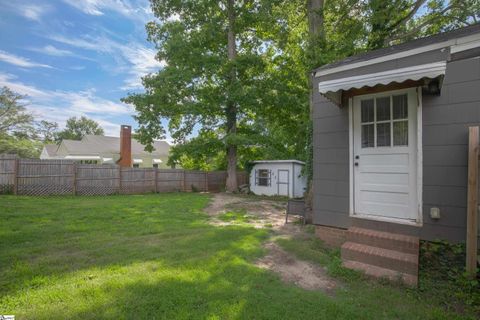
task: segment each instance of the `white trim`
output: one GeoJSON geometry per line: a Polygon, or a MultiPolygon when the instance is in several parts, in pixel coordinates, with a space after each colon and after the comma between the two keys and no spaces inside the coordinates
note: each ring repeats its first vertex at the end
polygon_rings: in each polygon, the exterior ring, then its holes
{"type": "Polygon", "coordinates": [[[133,163],[135,164],[139,164],[143,163],[143,160],[141,159],[133,159],[133,163]]]}
{"type": "Polygon", "coordinates": [[[410,56],[447,47],[451,47],[451,53],[455,53],[473,48],[480,45],[480,42],[476,41],[480,39],[480,33],[472,35],[449,40],[413,49],[391,54],[355,63],[348,64],[323,70],[319,70],[315,72],[315,77],[317,77],[339,72],[353,69],[374,64],[410,56]]]}
{"type": "MultiPolygon", "coordinates": [[[[348,108],[349,116],[349,188],[350,192],[349,199],[349,217],[369,220],[382,221],[400,224],[411,225],[419,227],[423,226],[423,162],[422,127],[422,88],[418,86],[415,90],[418,104],[417,107],[417,151],[416,159],[417,163],[416,170],[417,192],[417,207],[418,209],[416,221],[404,219],[398,219],[394,218],[370,215],[355,214],[355,209],[354,170],[354,140],[353,102],[353,98],[349,98],[348,108]]],[[[374,96],[379,95],[411,92],[412,88],[393,90],[372,94],[357,95],[356,97],[374,96]]]]}
{"type": "Polygon", "coordinates": [[[422,118],[423,112],[423,104],[422,87],[417,87],[417,103],[418,101],[417,110],[417,195],[418,215],[417,224],[423,225],[423,137],[422,139],[423,131],[423,122],[422,118]]]}
{"type": "Polygon", "coordinates": [[[354,158],[353,160],[354,154],[354,143],[353,138],[354,140],[353,121],[353,98],[349,98],[348,102],[349,120],[349,190],[350,194],[349,205],[349,215],[352,216],[354,215],[354,158]]]}
{"type": "Polygon", "coordinates": [[[65,156],[65,159],[82,160],[101,160],[101,157],[99,156],[77,156],[67,155],[69,156],[65,156]]]}
{"type": "Polygon", "coordinates": [[[378,84],[388,84],[392,82],[397,82],[399,83],[408,80],[418,80],[425,77],[432,78],[445,74],[446,68],[446,62],[444,61],[426,64],[391,70],[351,77],[319,82],[318,86],[320,93],[325,93],[330,91],[335,92],[339,90],[348,90],[352,88],[360,88],[366,86],[374,86],[378,84]]]}
{"type": "Polygon", "coordinates": [[[159,164],[164,162],[160,159],[153,159],[153,163],[155,164],[159,164]]]}

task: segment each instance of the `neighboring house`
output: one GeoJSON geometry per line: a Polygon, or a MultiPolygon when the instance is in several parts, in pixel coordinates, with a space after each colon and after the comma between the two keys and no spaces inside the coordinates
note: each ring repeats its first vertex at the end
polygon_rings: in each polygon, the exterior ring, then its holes
{"type": "Polygon", "coordinates": [[[351,57],[314,70],[313,75],[314,90],[312,115],[314,127],[313,223],[317,225],[317,234],[328,243],[341,246],[344,265],[375,275],[393,278],[399,275],[408,283],[416,284],[418,271],[418,239],[441,239],[453,242],[464,242],[466,237],[468,126],[480,126],[480,24],[351,57]]]}
{"type": "Polygon", "coordinates": [[[255,161],[250,174],[250,191],[258,195],[266,195],[271,196],[275,195],[286,196],[292,198],[299,197],[303,197],[306,187],[306,177],[301,173],[305,163],[297,160],[266,160],[264,161],[255,161]]]}
{"type": "MultiPolygon", "coordinates": [[[[64,140],[58,145],[45,145],[40,157],[42,159],[63,159],[74,160],[80,163],[95,164],[115,164],[120,158],[120,138],[107,136],[86,135],[81,141],[69,140],[64,140]]],[[[164,168],[170,168],[167,164],[170,146],[166,141],[155,141],[154,146],[155,150],[151,153],[144,151],[144,146],[132,137],[131,142],[131,154],[133,167],[147,168],[151,167],[164,168]]]]}

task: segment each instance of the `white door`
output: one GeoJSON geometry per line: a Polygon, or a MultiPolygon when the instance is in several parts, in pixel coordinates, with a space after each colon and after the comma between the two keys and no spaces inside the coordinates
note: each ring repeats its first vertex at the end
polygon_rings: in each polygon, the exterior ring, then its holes
{"type": "Polygon", "coordinates": [[[417,109],[418,105],[416,89],[410,89],[371,95],[359,96],[353,98],[353,131],[354,143],[353,147],[354,199],[354,214],[374,218],[385,218],[400,221],[418,221],[419,215],[417,200],[417,109]]]}
{"type": "Polygon", "coordinates": [[[278,195],[285,196],[289,197],[289,170],[279,169],[278,172],[277,184],[278,186],[278,195]]]}

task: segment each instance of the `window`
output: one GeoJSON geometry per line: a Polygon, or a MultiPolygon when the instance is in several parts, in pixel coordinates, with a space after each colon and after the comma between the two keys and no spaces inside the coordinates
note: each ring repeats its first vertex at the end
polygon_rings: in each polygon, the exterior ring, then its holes
{"type": "Polygon", "coordinates": [[[261,186],[270,186],[271,184],[271,175],[270,170],[266,169],[260,169],[255,171],[256,179],[255,178],[256,185],[261,186]]]}
{"type": "Polygon", "coordinates": [[[139,168],[139,164],[133,164],[133,168],[139,168]]]}
{"type": "Polygon", "coordinates": [[[153,163],[153,168],[158,168],[158,164],[156,162],[154,165],[153,163]]]}
{"type": "Polygon", "coordinates": [[[407,94],[386,96],[368,99],[361,101],[361,142],[362,148],[384,147],[397,146],[408,146],[408,98],[407,94]]]}

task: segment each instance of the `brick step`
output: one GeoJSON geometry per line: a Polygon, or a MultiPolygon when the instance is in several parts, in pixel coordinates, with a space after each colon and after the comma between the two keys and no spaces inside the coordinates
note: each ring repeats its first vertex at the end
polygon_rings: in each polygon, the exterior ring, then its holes
{"type": "Polygon", "coordinates": [[[417,286],[418,282],[418,276],[413,275],[399,272],[384,268],[367,264],[361,262],[348,260],[344,260],[342,263],[344,267],[364,272],[366,275],[371,276],[377,278],[384,278],[388,279],[392,281],[397,281],[401,280],[406,284],[410,286],[417,286]]]}
{"type": "Polygon", "coordinates": [[[399,234],[392,233],[373,230],[357,227],[352,227],[348,229],[347,236],[347,241],[363,244],[370,246],[382,248],[412,254],[418,255],[419,249],[419,238],[417,237],[399,234]]]}
{"type": "Polygon", "coordinates": [[[342,245],[341,249],[342,261],[354,261],[391,270],[397,272],[418,276],[418,252],[415,254],[406,253],[368,245],[347,241],[342,245]]]}

